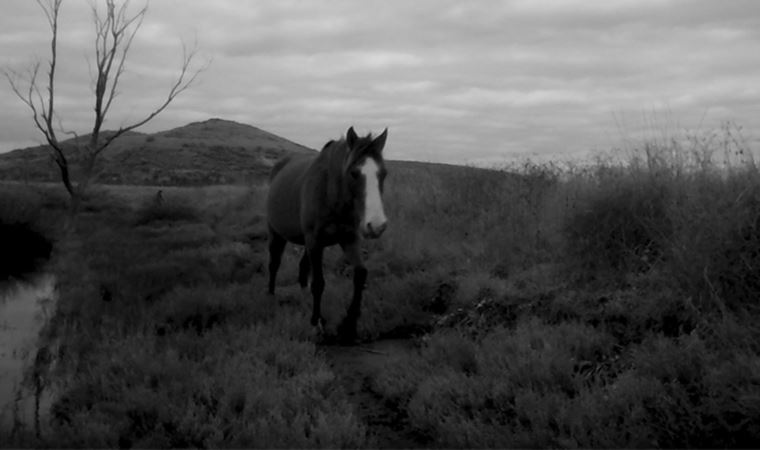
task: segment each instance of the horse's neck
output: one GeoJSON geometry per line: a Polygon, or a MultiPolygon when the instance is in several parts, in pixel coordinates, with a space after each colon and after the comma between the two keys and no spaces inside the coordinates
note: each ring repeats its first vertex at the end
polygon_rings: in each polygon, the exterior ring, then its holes
{"type": "Polygon", "coordinates": [[[327,174],[327,199],[326,205],[331,212],[339,215],[350,211],[353,207],[353,201],[345,191],[344,183],[341,177],[334,177],[327,174]]]}
{"type": "Polygon", "coordinates": [[[345,184],[343,178],[343,166],[346,152],[344,148],[338,147],[333,147],[328,150],[326,154],[319,156],[324,156],[324,162],[326,169],[323,174],[326,185],[327,201],[327,206],[337,213],[342,212],[353,203],[345,191],[345,184]]]}

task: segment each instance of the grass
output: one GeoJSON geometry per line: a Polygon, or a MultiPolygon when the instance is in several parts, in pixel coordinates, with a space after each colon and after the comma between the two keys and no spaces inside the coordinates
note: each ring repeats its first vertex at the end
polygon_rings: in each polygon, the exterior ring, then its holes
{"type": "MultiPolygon", "coordinates": [[[[390,227],[382,239],[366,243],[370,277],[358,330],[363,338],[412,337],[415,348],[365,380],[375,399],[396,413],[388,420],[408,430],[420,447],[756,447],[760,441],[760,359],[756,272],[759,238],[756,212],[760,194],[756,167],[750,158],[731,164],[708,158],[710,145],[725,153],[750,152],[736,139],[649,143],[632,159],[564,169],[528,163],[511,172],[415,164],[392,164],[385,195],[390,227]]],[[[156,447],[372,447],[372,434],[314,340],[308,322],[310,304],[303,300],[295,279],[300,249],[285,251],[278,297],[264,296],[265,262],[264,187],[165,188],[162,202],[156,202],[156,188],[111,186],[91,198],[67,235],[57,238],[55,264],[60,294],[56,314],[42,332],[52,357],[38,366],[58,393],[40,441],[30,431],[17,430],[10,441],[16,445],[156,447]]],[[[330,334],[346,312],[352,275],[337,249],[326,252],[327,286],[323,308],[330,334]]],[[[7,215],[33,214],[26,196],[7,215]]],[[[43,192],[43,210],[56,210],[43,192]]]]}
{"type": "MultiPolygon", "coordinates": [[[[163,204],[156,204],[151,194],[138,203],[106,192],[94,196],[72,226],[71,233],[59,241],[60,255],[55,261],[59,295],[56,314],[43,331],[43,347],[54,358],[38,359],[34,372],[45,373],[45,383],[56,384],[57,397],[48,423],[43,426],[41,441],[33,439],[32,430],[14,430],[15,445],[94,447],[128,447],[225,446],[266,447],[361,446],[365,441],[365,428],[347,406],[346,393],[335,387],[334,376],[312,343],[306,304],[280,305],[274,298],[265,295],[264,283],[254,277],[263,269],[263,246],[250,247],[247,233],[239,231],[262,225],[241,208],[236,200],[214,206],[224,211],[241,210],[235,227],[228,223],[213,209],[203,210],[191,204],[189,198],[167,195],[163,204]]],[[[239,202],[251,199],[251,193],[246,191],[239,202]]]]}

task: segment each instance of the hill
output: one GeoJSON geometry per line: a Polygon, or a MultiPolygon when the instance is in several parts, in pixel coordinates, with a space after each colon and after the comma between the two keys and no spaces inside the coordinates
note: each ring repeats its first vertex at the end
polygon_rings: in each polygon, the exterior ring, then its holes
{"type": "MultiPolygon", "coordinates": [[[[121,137],[104,153],[99,166],[96,182],[111,184],[196,185],[221,184],[256,181],[265,178],[274,162],[286,154],[313,152],[313,150],[284,138],[252,126],[221,119],[209,119],[169,130],[150,134],[131,132],[121,137]]],[[[13,151],[0,155],[0,180],[59,181],[59,174],[46,146],[38,146],[13,151]]],[[[78,169],[75,138],[64,142],[75,176],[78,169]]],[[[86,136],[77,139],[83,140],[86,136]]]]}

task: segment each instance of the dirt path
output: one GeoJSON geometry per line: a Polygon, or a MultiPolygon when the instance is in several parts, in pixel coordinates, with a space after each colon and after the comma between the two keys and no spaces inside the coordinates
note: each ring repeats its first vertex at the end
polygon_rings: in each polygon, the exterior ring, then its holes
{"type": "Polygon", "coordinates": [[[371,374],[384,370],[385,366],[397,360],[414,349],[414,339],[386,339],[354,346],[325,345],[321,347],[334,371],[341,381],[351,401],[355,404],[357,412],[370,430],[370,445],[380,448],[411,448],[421,446],[414,439],[403,416],[389,405],[378,395],[370,389],[371,374]]]}

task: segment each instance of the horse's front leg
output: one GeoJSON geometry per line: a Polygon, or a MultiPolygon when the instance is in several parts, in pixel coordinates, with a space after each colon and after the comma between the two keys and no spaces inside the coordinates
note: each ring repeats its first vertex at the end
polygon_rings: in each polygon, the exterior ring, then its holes
{"type": "Polygon", "coordinates": [[[367,276],[368,272],[361,259],[359,240],[350,242],[340,244],[343,250],[347,259],[354,267],[353,292],[353,297],[345,318],[339,328],[340,339],[347,342],[352,342],[356,340],[357,336],[357,324],[361,308],[362,294],[366,284],[367,276]]]}
{"type": "MultiPolygon", "coordinates": [[[[306,250],[308,257],[309,264],[311,267],[312,276],[311,285],[311,290],[313,301],[313,308],[311,320],[311,325],[318,327],[322,331],[324,321],[321,315],[321,300],[325,285],[322,262],[323,254],[323,247],[312,240],[307,240],[306,246],[306,250]]],[[[301,269],[303,269],[303,264],[301,264],[301,269]]]]}

